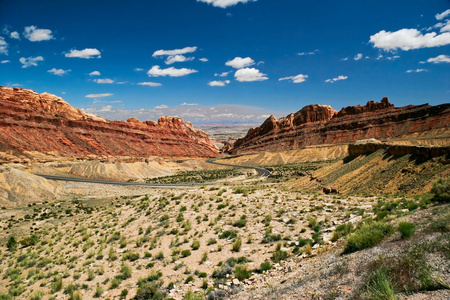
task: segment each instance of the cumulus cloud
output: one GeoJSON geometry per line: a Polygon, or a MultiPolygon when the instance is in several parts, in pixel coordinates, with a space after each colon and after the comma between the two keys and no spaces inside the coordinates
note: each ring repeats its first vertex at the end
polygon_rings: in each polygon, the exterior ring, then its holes
{"type": "Polygon", "coordinates": [[[94,71],[88,74],[91,76],[99,76],[102,74],[98,71],[94,71]]]}
{"type": "Polygon", "coordinates": [[[111,93],[102,93],[98,94],[89,94],[84,97],[88,98],[95,98],[108,97],[114,95],[111,93]]]}
{"type": "Polygon", "coordinates": [[[372,43],[375,48],[379,48],[388,51],[394,51],[398,49],[405,50],[405,51],[415,49],[435,47],[443,46],[449,44],[450,44],[450,32],[438,34],[434,32],[431,32],[424,35],[417,29],[403,29],[393,32],[383,30],[371,36],[369,42],[372,43]]]}
{"type": "Polygon", "coordinates": [[[335,81],[345,80],[349,77],[348,76],[340,75],[339,76],[334,78],[325,80],[325,82],[332,83],[337,82],[335,81]]]}
{"type": "Polygon", "coordinates": [[[192,103],[183,102],[183,103],[179,105],[183,106],[198,106],[198,103],[192,103]]]}
{"type": "Polygon", "coordinates": [[[39,29],[35,26],[31,26],[25,27],[24,34],[23,32],[24,37],[33,42],[40,41],[50,40],[54,38],[52,34],[52,31],[48,29],[39,29]]]}
{"type": "Polygon", "coordinates": [[[141,82],[139,83],[138,84],[138,85],[147,86],[155,87],[160,86],[161,86],[161,83],[149,82],[141,82]]]}
{"type": "Polygon", "coordinates": [[[357,61],[361,59],[362,59],[363,55],[360,53],[358,53],[358,54],[354,56],[354,60],[357,61]]]}
{"type": "Polygon", "coordinates": [[[228,80],[224,80],[226,81],[212,81],[207,84],[210,86],[217,86],[222,87],[230,83],[230,81],[228,80]]]}
{"type": "Polygon", "coordinates": [[[99,84],[110,84],[114,83],[114,80],[107,78],[103,79],[94,79],[94,83],[95,82],[99,84]]]}
{"type": "Polygon", "coordinates": [[[227,61],[225,64],[225,65],[233,67],[233,68],[240,69],[245,67],[250,66],[255,64],[254,60],[249,57],[244,58],[238,57],[237,57],[232,60],[227,61]]]}
{"type": "Polygon", "coordinates": [[[269,78],[265,76],[267,75],[262,73],[257,69],[253,68],[244,68],[236,71],[234,75],[237,81],[244,82],[263,81],[268,79],[269,78]]]}
{"type": "Polygon", "coordinates": [[[22,67],[22,68],[26,68],[32,66],[37,66],[39,61],[44,61],[44,59],[42,56],[38,56],[36,57],[27,57],[29,58],[22,57],[18,60],[23,64],[22,67]]]}
{"type": "Polygon", "coordinates": [[[10,37],[14,39],[20,40],[20,34],[16,31],[10,33],[10,37]]]}
{"type": "Polygon", "coordinates": [[[184,68],[178,69],[171,67],[166,69],[162,69],[157,65],[155,65],[147,72],[148,76],[154,77],[163,76],[177,77],[189,75],[189,74],[198,72],[197,70],[184,68]]]}
{"type": "Polygon", "coordinates": [[[158,105],[160,106],[156,106],[155,109],[165,109],[170,107],[166,105],[158,105]]]}
{"type": "Polygon", "coordinates": [[[165,62],[165,63],[169,65],[174,63],[177,62],[181,62],[190,61],[194,60],[194,57],[186,57],[183,55],[174,55],[172,56],[168,56],[165,62]]]}
{"type": "Polygon", "coordinates": [[[208,59],[206,58],[200,58],[199,60],[203,62],[208,62],[208,59]]]}
{"type": "Polygon", "coordinates": [[[216,7],[225,8],[235,5],[239,3],[244,3],[258,1],[256,0],[197,0],[198,2],[202,2],[210,4],[216,7]]]}
{"type": "Polygon", "coordinates": [[[442,20],[450,15],[450,9],[447,9],[447,10],[439,14],[436,14],[435,17],[437,20],[442,20]]]}
{"type": "Polygon", "coordinates": [[[71,71],[70,69],[68,70],[61,69],[51,68],[53,69],[46,71],[55,75],[61,76],[67,74],[71,71]]]}
{"type": "Polygon", "coordinates": [[[0,54],[3,54],[8,55],[8,44],[3,37],[0,36],[0,54]]]}
{"type": "Polygon", "coordinates": [[[306,80],[308,77],[308,75],[300,74],[299,75],[287,77],[281,78],[280,77],[279,81],[286,80],[290,80],[294,83],[300,83],[306,81],[306,80]]]}
{"type": "Polygon", "coordinates": [[[101,53],[98,49],[94,48],[86,48],[82,50],[77,50],[73,49],[68,53],[65,54],[65,57],[76,58],[90,59],[93,58],[101,58],[101,53]]]}
{"type": "Polygon", "coordinates": [[[425,69],[416,69],[414,70],[413,69],[405,71],[408,73],[416,73],[423,72],[427,72],[427,70],[425,69]]]}
{"type": "MultiPolygon", "coordinates": [[[[450,63],[450,56],[444,55],[440,55],[438,56],[433,58],[429,58],[426,62],[431,63],[436,63],[434,64],[441,63],[450,63]]],[[[425,63],[425,61],[423,61],[419,63],[425,63]]]]}
{"type": "Polygon", "coordinates": [[[181,49],[167,50],[158,50],[154,52],[152,56],[154,57],[159,56],[170,56],[179,55],[196,52],[197,48],[196,46],[193,47],[186,47],[181,49]]]}

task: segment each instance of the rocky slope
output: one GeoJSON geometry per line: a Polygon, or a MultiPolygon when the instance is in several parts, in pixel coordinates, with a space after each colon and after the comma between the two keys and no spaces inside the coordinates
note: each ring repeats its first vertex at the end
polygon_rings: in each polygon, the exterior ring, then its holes
{"type": "Polygon", "coordinates": [[[413,105],[397,108],[385,97],[379,102],[370,101],[364,106],[359,105],[346,107],[338,112],[326,105],[308,105],[299,111],[277,120],[272,115],[259,128],[251,128],[245,137],[238,140],[225,150],[230,153],[236,154],[263,151],[273,151],[300,148],[306,146],[326,144],[345,144],[354,142],[358,140],[371,138],[382,139],[417,139],[440,138],[448,141],[450,137],[450,104],[444,104],[436,106],[424,105],[415,106],[413,105]]]}
{"type": "Polygon", "coordinates": [[[181,118],[169,117],[161,117],[157,122],[151,121],[141,122],[136,119],[130,119],[126,121],[110,121],[93,115],[87,114],[71,106],[61,98],[47,93],[39,94],[31,90],[26,89],[5,87],[0,86],[0,163],[15,161],[17,162],[54,160],[61,157],[76,159],[114,157],[147,157],[151,156],[174,157],[215,157],[218,152],[215,146],[211,144],[207,135],[203,131],[194,129],[191,123],[185,123],[181,118]]]}

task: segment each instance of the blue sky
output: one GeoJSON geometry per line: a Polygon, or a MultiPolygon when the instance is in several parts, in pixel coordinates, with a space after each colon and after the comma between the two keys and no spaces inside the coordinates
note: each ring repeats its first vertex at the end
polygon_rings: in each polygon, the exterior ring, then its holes
{"type": "Polygon", "coordinates": [[[360,104],[387,96],[397,106],[428,103],[435,105],[450,102],[450,5],[448,0],[370,1],[253,0],[76,0],[52,1],[0,0],[0,85],[15,86],[56,94],[74,106],[110,119],[124,119],[136,117],[142,120],[155,119],[162,115],[175,115],[195,123],[230,122],[260,122],[272,114],[278,117],[297,111],[307,104],[328,104],[338,110],[344,106],[360,104]]]}

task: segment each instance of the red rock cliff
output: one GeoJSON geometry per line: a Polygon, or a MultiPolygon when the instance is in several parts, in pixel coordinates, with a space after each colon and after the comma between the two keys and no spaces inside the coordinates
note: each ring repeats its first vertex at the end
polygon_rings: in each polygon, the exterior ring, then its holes
{"type": "Polygon", "coordinates": [[[136,119],[130,119],[126,121],[110,121],[93,115],[87,114],[71,106],[61,98],[47,93],[39,94],[31,90],[0,86],[0,153],[22,158],[32,158],[43,154],[47,156],[75,158],[120,157],[147,157],[151,156],[174,157],[215,157],[218,152],[216,147],[209,141],[207,134],[200,130],[194,129],[191,123],[184,123],[181,118],[169,117],[161,117],[157,122],[151,121],[141,122],[136,119]]]}
{"type": "Polygon", "coordinates": [[[306,146],[326,144],[344,144],[354,142],[358,140],[371,138],[382,139],[396,139],[405,137],[430,136],[437,135],[450,137],[450,103],[436,106],[424,105],[416,106],[412,105],[396,109],[385,96],[380,102],[369,101],[365,106],[358,105],[346,107],[338,112],[326,105],[308,105],[298,112],[277,120],[271,115],[260,127],[250,129],[245,137],[236,141],[228,151],[234,154],[262,151],[273,151],[300,148],[306,146]]]}

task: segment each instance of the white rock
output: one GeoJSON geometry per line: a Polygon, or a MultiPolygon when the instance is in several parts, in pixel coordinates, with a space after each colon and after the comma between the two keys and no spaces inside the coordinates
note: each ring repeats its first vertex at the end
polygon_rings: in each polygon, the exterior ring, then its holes
{"type": "Polygon", "coordinates": [[[235,285],[239,285],[240,283],[240,281],[236,278],[234,279],[233,279],[232,283],[235,285]]]}

